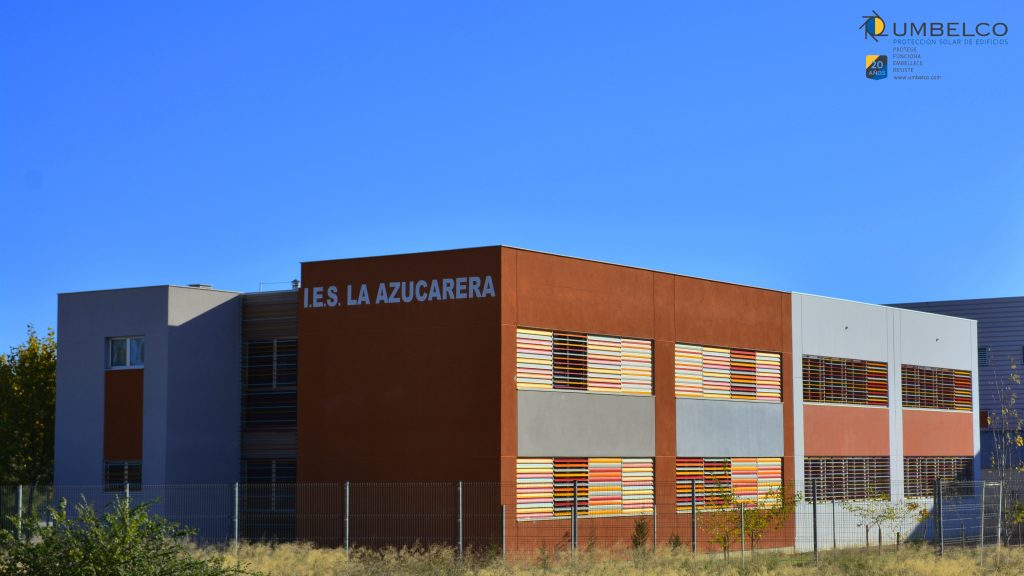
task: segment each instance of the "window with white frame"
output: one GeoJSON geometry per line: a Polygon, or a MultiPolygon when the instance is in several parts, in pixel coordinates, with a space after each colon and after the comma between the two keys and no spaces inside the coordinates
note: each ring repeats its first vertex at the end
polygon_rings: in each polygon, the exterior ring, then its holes
{"type": "Polygon", "coordinates": [[[141,368],[144,364],[144,337],[138,336],[132,337],[113,337],[108,339],[107,346],[107,368],[141,368]]]}

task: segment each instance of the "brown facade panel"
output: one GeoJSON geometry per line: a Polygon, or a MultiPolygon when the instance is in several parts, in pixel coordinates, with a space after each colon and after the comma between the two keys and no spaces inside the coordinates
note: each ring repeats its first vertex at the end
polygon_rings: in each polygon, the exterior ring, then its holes
{"type": "Polygon", "coordinates": [[[804,452],[806,456],[889,456],[889,410],[884,407],[860,407],[817,405],[806,404],[804,408],[804,452]]]}
{"type": "Polygon", "coordinates": [[[299,295],[300,389],[298,404],[298,478],[300,482],[387,481],[498,481],[500,442],[500,255],[498,247],[423,254],[308,263],[302,265],[302,288],[299,295]],[[401,299],[416,291],[416,282],[489,276],[497,293],[487,297],[453,298],[468,295],[465,288],[441,299],[401,299]],[[327,297],[332,286],[337,300],[327,297]]]}
{"type": "Polygon", "coordinates": [[[653,272],[514,249],[517,259],[517,274],[515,287],[517,294],[517,322],[519,326],[644,338],[652,338],[654,323],[653,290],[653,272]]]}
{"type": "Polygon", "coordinates": [[[904,456],[974,456],[973,437],[974,418],[972,413],[905,409],[902,411],[904,456]]]}
{"type": "Polygon", "coordinates": [[[104,373],[104,460],[113,461],[141,461],[143,457],[143,391],[144,369],[132,369],[130,370],[109,370],[104,373]]]}
{"type": "Polygon", "coordinates": [[[790,294],[774,291],[686,277],[675,277],[675,324],[677,341],[698,344],[781,352],[789,352],[784,347],[786,337],[791,331],[790,294]]]}

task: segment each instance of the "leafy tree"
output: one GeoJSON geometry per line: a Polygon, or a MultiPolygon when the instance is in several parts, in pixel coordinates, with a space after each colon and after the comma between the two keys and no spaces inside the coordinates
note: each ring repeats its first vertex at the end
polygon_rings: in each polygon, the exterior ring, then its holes
{"type": "Polygon", "coordinates": [[[888,494],[881,494],[869,493],[867,499],[854,501],[847,501],[842,504],[845,509],[859,517],[858,526],[866,526],[870,528],[884,529],[893,537],[912,521],[919,522],[924,522],[929,516],[928,508],[921,503],[912,500],[892,501],[888,494]]]}
{"type": "Polygon", "coordinates": [[[0,354],[0,483],[38,485],[52,482],[53,470],[55,397],[56,393],[56,342],[52,329],[43,337],[39,337],[31,325],[27,329],[27,340],[6,354],[0,354]]]}
{"type": "Polygon", "coordinates": [[[702,516],[707,527],[711,540],[721,547],[724,555],[728,557],[732,547],[746,534],[749,538],[748,545],[753,549],[768,531],[781,527],[793,513],[800,494],[786,495],[781,487],[773,490],[763,498],[759,498],[757,502],[738,499],[730,492],[724,491],[716,496],[717,501],[713,510],[702,516]]]}
{"type": "Polygon", "coordinates": [[[740,513],[736,504],[736,500],[731,492],[723,490],[714,495],[714,503],[708,511],[701,515],[701,522],[705,525],[711,541],[717,544],[722,549],[724,557],[728,558],[731,549],[734,543],[741,538],[740,523],[740,513]]]}
{"type": "Polygon", "coordinates": [[[802,497],[799,493],[788,495],[779,487],[768,493],[765,498],[761,499],[755,504],[747,504],[744,513],[743,524],[746,533],[749,537],[751,548],[756,549],[758,543],[768,531],[782,527],[795,510],[797,501],[802,497]]]}
{"type": "Polygon", "coordinates": [[[132,505],[127,499],[117,498],[101,516],[88,504],[77,504],[73,515],[68,513],[66,500],[62,499],[58,506],[50,508],[52,523],[42,523],[34,519],[25,521],[21,527],[24,538],[19,539],[8,532],[0,532],[0,576],[155,576],[159,575],[190,576],[222,576],[248,574],[244,569],[227,566],[223,557],[215,556],[200,560],[189,554],[185,538],[193,533],[160,517],[149,515],[149,504],[132,505]]]}

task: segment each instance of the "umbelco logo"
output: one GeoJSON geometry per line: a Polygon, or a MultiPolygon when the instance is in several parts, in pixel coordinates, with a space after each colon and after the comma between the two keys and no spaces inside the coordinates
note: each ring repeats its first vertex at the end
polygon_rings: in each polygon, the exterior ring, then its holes
{"type": "MultiPolygon", "coordinates": [[[[957,22],[949,21],[943,22],[935,21],[901,22],[893,21],[890,27],[893,37],[947,37],[952,38],[993,37],[1005,37],[1008,33],[1008,25],[1003,22],[957,22]]],[[[864,20],[859,28],[863,30],[865,39],[869,38],[877,42],[879,37],[888,37],[886,22],[876,11],[872,10],[872,15],[861,16],[864,20]]]]}
{"type": "Polygon", "coordinates": [[[881,16],[876,11],[872,10],[872,15],[862,16],[864,21],[859,28],[864,30],[865,39],[870,38],[877,42],[878,42],[878,36],[886,36],[885,31],[885,23],[881,16]]]}

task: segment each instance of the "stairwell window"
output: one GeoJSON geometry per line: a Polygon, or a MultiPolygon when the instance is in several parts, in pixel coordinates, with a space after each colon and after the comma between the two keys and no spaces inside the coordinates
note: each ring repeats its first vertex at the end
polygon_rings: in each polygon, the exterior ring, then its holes
{"type": "Polygon", "coordinates": [[[144,337],[138,336],[132,337],[113,337],[108,339],[108,368],[114,369],[123,368],[142,368],[144,365],[144,337]]]}

